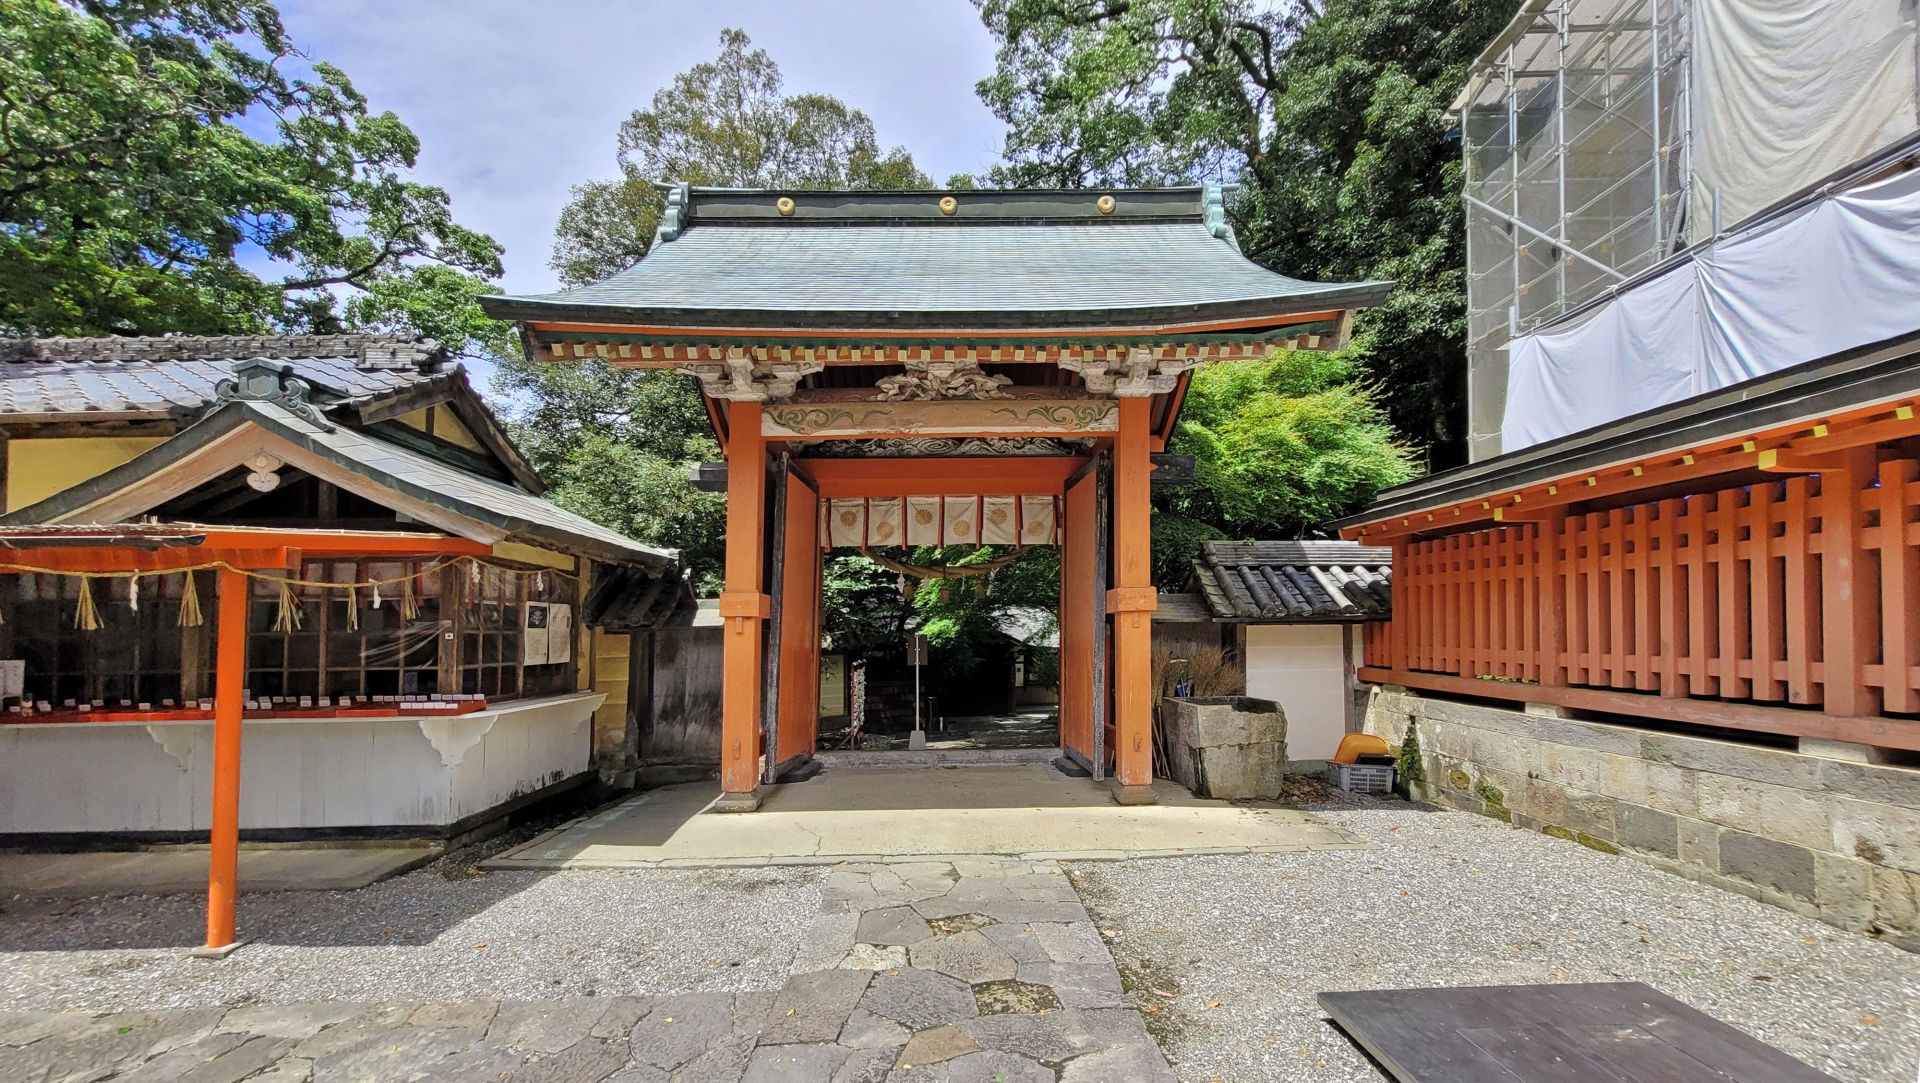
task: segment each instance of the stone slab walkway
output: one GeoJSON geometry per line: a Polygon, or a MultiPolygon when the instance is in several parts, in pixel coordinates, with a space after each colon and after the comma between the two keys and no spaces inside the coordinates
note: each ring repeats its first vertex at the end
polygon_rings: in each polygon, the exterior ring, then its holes
{"type": "Polygon", "coordinates": [[[779,990],[509,1001],[479,999],[445,1003],[304,1003],[128,1013],[0,1013],[0,1080],[23,1083],[187,1081],[191,1083],[394,1083],[413,1080],[538,1083],[1173,1083],[1175,1077],[1124,992],[1113,959],[1064,872],[1054,862],[980,858],[900,864],[847,865],[831,870],[818,918],[804,936],[785,985],[779,990]]]}

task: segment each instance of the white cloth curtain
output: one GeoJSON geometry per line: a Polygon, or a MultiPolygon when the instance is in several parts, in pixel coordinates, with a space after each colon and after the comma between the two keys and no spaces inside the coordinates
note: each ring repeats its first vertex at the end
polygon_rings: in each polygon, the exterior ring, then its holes
{"type": "Polygon", "coordinates": [[[1581,324],[1558,332],[1520,337],[1511,343],[1507,400],[1502,433],[1503,451],[1514,451],[1848,349],[1920,330],[1920,169],[1828,198],[1699,250],[1691,260],[1608,301],[1581,324]]]}
{"type": "Polygon", "coordinates": [[[1691,238],[1695,243],[1711,237],[1714,192],[1720,192],[1722,225],[1727,227],[1916,129],[1916,35],[1912,0],[1691,0],[1694,45],[1690,107],[1693,116],[1691,238]]]}

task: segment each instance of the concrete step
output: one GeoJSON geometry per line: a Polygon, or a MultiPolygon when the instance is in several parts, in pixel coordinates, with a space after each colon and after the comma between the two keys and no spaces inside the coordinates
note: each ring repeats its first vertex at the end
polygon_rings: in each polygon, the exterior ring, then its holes
{"type": "Polygon", "coordinates": [[[912,767],[958,765],[1012,765],[1050,762],[1062,754],[1057,747],[1037,748],[985,749],[939,749],[871,751],[839,750],[816,753],[824,769],[839,767],[875,768],[880,767],[912,767]]]}

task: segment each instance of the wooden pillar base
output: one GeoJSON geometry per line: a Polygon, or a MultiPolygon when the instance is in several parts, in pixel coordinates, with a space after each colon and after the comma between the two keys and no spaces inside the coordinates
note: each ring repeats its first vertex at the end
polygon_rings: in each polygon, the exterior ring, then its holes
{"type": "Polygon", "coordinates": [[[1116,779],[1112,781],[1112,792],[1116,803],[1125,806],[1153,805],[1158,803],[1158,795],[1150,785],[1127,785],[1116,779]]]}

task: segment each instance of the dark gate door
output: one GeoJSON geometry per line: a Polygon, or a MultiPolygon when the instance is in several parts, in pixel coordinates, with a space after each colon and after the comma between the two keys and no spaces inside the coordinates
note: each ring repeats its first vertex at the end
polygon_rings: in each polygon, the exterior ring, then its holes
{"type": "Polygon", "coordinates": [[[1063,754],[1090,770],[1096,780],[1104,778],[1107,710],[1107,659],[1105,599],[1107,579],[1107,531],[1106,457],[1103,453],[1066,483],[1062,552],[1060,639],[1060,734],[1063,754]]]}

